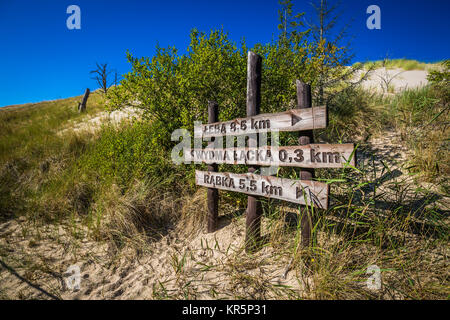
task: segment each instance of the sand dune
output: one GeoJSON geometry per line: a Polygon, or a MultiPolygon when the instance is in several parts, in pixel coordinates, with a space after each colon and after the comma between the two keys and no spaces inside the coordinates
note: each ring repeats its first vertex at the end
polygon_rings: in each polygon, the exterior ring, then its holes
{"type": "MultiPolygon", "coordinates": [[[[392,69],[381,68],[374,70],[369,74],[369,78],[361,83],[362,87],[366,89],[370,89],[375,90],[378,92],[385,92],[387,83],[391,85],[394,92],[398,92],[402,90],[408,89],[412,89],[424,86],[428,84],[427,76],[429,71],[421,70],[415,70],[407,71],[398,68],[392,69]]],[[[361,71],[357,75],[357,79],[364,73],[361,71]]]]}

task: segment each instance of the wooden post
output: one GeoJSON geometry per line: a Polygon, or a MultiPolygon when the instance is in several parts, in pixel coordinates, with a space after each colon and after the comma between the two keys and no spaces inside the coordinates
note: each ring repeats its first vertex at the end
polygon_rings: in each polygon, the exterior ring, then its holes
{"type": "MultiPolygon", "coordinates": [[[[254,116],[260,113],[261,95],[261,84],[262,62],[262,58],[249,50],[248,56],[247,73],[247,98],[246,107],[247,117],[254,116]]],[[[261,203],[256,196],[248,196],[248,202],[246,220],[246,251],[248,252],[254,250],[260,242],[260,226],[262,210],[261,203]]],[[[250,147],[258,147],[258,136],[249,138],[248,145],[250,147]]],[[[259,167],[257,166],[249,166],[248,173],[254,173],[259,167]]]]}
{"type": "MultiPolygon", "coordinates": [[[[208,188],[207,191],[208,220],[207,227],[207,232],[210,233],[215,232],[217,228],[218,214],[218,189],[214,188],[208,188]]],[[[208,101],[208,123],[213,123],[218,122],[218,104],[214,101],[208,101]]],[[[208,171],[213,172],[218,172],[218,164],[208,164],[208,171]]],[[[213,137],[207,147],[213,148],[214,144],[215,138],[213,137]]]]}
{"type": "MultiPolygon", "coordinates": [[[[308,108],[312,108],[311,95],[311,85],[306,84],[299,80],[296,81],[297,95],[297,106],[299,109],[308,108]]],[[[312,228],[312,222],[310,213],[308,208],[305,206],[303,214],[301,211],[302,241],[302,246],[306,247],[310,245],[312,236],[311,234],[312,228]]],[[[300,133],[298,140],[299,145],[305,145],[310,144],[314,142],[313,134],[313,130],[307,130],[300,133]]],[[[300,180],[312,180],[314,177],[314,169],[302,168],[300,172],[300,180]]]]}
{"type": "Polygon", "coordinates": [[[81,103],[79,103],[78,110],[80,112],[84,112],[86,110],[86,106],[88,98],[90,93],[90,89],[88,88],[87,88],[82,99],[81,103]]]}

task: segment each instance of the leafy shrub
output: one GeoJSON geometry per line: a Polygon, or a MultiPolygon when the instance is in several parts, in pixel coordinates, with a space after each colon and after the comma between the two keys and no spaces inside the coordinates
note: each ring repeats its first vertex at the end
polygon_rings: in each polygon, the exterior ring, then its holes
{"type": "Polygon", "coordinates": [[[161,176],[171,170],[171,159],[166,154],[164,149],[158,147],[158,143],[165,140],[165,136],[160,135],[165,128],[159,128],[160,123],[152,124],[144,122],[135,122],[134,124],[126,126],[122,128],[108,127],[104,127],[99,138],[96,142],[80,161],[81,166],[83,166],[105,181],[115,181],[122,186],[127,186],[130,181],[135,178],[142,178],[148,176],[161,176]]]}

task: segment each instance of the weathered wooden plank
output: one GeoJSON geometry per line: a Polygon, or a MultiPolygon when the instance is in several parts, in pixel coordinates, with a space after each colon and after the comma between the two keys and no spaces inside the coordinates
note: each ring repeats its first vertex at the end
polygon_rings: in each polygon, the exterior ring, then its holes
{"type": "Polygon", "coordinates": [[[355,166],[355,157],[351,155],[354,150],[354,144],[311,144],[302,146],[288,146],[272,147],[268,146],[256,148],[231,148],[217,149],[211,148],[187,150],[184,153],[185,161],[196,162],[239,165],[280,166],[310,168],[343,168],[347,162],[351,165],[355,166]]]}
{"type": "Polygon", "coordinates": [[[288,179],[269,176],[263,176],[250,173],[241,174],[200,171],[196,170],[196,184],[205,187],[244,193],[250,195],[261,196],[274,199],[278,199],[305,205],[312,205],[326,210],[328,206],[328,197],[329,189],[327,184],[315,181],[297,180],[288,179]]]}
{"type": "Polygon", "coordinates": [[[199,126],[195,126],[194,131],[195,138],[207,137],[211,137],[248,134],[261,133],[275,131],[297,131],[318,129],[326,127],[327,111],[326,107],[314,107],[316,108],[298,109],[294,109],[283,112],[270,114],[262,114],[244,118],[237,119],[230,121],[222,122],[218,122],[211,124],[206,124],[199,126]]]}

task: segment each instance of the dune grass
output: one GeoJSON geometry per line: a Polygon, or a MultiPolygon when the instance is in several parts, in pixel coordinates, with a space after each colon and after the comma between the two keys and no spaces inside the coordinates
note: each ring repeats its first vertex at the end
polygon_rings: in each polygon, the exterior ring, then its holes
{"type": "Polygon", "coordinates": [[[387,59],[383,60],[373,61],[369,61],[362,63],[354,63],[362,66],[366,69],[377,69],[385,67],[388,69],[393,69],[398,68],[402,69],[406,71],[417,70],[425,70],[427,71],[435,68],[438,63],[428,63],[420,62],[416,60],[406,59],[387,59]]]}
{"type": "Polygon", "coordinates": [[[30,199],[37,199],[32,195],[39,193],[43,186],[68,166],[71,166],[83,151],[86,143],[90,139],[89,135],[78,135],[74,133],[63,135],[58,134],[61,129],[71,121],[79,121],[88,115],[96,114],[102,107],[102,98],[94,92],[89,99],[87,112],[80,114],[77,110],[77,105],[82,97],[76,97],[54,101],[0,108],[0,172],[1,183],[0,188],[0,218],[14,214],[19,215],[25,213],[30,204],[30,199]]]}
{"type": "MultiPolygon", "coordinates": [[[[81,100],[81,96],[71,98],[39,103],[14,106],[0,108],[0,135],[5,138],[0,139],[0,162],[4,161],[8,158],[15,156],[26,156],[33,147],[48,145],[49,152],[50,150],[52,141],[59,140],[53,135],[65,125],[69,121],[73,121],[78,120],[88,115],[97,113],[102,109],[101,98],[99,94],[95,92],[90,95],[88,103],[88,108],[86,113],[78,113],[77,108],[77,103],[81,100]]],[[[49,155],[44,150],[40,150],[41,155],[49,155]]],[[[34,152],[39,152],[35,149],[34,152]]]]}
{"type": "Polygon", "coordinates": [[[450,161],[448,139],[450,132],[448,125],[449,118],[448,97],[444,95],[438,90],[430,86],[414,90],[407,90],[399,94],[392,99],[390,111],[392,118],[392,122],[400,133],[402,138],[410,150],[409,165],[410,171],[420,175],[429,181],[436,181],[436,179],[442,181],[441,187],[448,191],[448,184],[447,179],[450,174],[450,169],[449,165],[450,161]]]}

